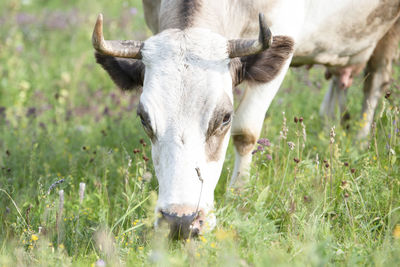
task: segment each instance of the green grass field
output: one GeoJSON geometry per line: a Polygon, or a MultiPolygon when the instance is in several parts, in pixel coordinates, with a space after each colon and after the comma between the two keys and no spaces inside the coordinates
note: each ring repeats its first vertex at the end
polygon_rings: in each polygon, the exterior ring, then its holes
{"type": "Polygon", "coordinates": [[[356,133],[363,123],[359,117],[362,95],[362,79],[358,79],[350,90],[348,104],[351,117],[348,131],[336,124],[334,140],[330,140],[331,123],[323,123],[318,114],[318,109],[329,83],[323,79],[323,68],[290,70],[266,117],[262,137],[270,139],[272,146],[255,154],[250,182],[244,190],[238,192],[227,188],[234,160],[233,146],[229,146],[221,178],[214,194],[218,224],[215,230],[199,238],[186,241],[171,241],[153,228],[157,183],[150,158],[150,144],[136,115],[138,93],[124,93],[118,90],[104,71],[95,63],[91,41],[91,33],[98,13],[103,12],[105,19],[105,35],[110,39],[144,39],[151,34],[145,24],[140,0],[121,1],[13,0],[0,1],[0,266],[123,266],[150,265],[173,266],[270,266],[284,265],[288,266],[361,265],[395,266],[400,264],[400,114],[400,92],[397,86],[400,75],[400,68],[396,67],[389,99],[382,99],[376,115],[376,128],[369,139],[361,142],[355,139],[356,133]],[[279,137],[285,122],[288,129],[287,140],[279,137]],[[293,122],[295,116],[304,118],[303,125],[293,122]],[[292,151],[286,142],[292,142],[296,145],[292,151]],[[85,183],[84,195],[80,190],[80,183],[85,183]],[[306,139],[302,128],[306,126],[306,139]]]}

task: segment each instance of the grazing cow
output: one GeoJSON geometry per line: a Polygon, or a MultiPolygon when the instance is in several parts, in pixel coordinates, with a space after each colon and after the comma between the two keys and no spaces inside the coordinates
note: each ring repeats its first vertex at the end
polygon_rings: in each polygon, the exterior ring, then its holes
{"type": "Polygon", "coordinates": [[[377,44],[371,57],[365,62],[353,65],[336,67],[328,67],[325,76],[328,79],[333,78],[330,87],[325,96],[320,109],[320,115],[332,119],[336,118],[335,107],[338,104],[340,115],[345,120],[347,119],[346,106],[345,106],[347,90],[352,84],[354,76],[358,74],[366,67],[364,73],[364,98],[361,118],[364,124],[358,133],[358,138],[363,140],[368,134],[372,124],[375,111],[379,100],[383,92],[389,87],[391,79],[392,67],[393,62],[398,58],[399,49],[398,45],[400,41],[400,18],[395,23],[385,35],[377,44]]]}
{"type": "Polygon", "coordinates": [[[159,185],[159,195],[156,212],[160,214],[160,221],[167,221],[172,231],[183,237],[199,234],[215,225],[215,218],[213,214],[214,190],[220,175],[230,134],[233,136],[236,158],[231,184],[236,185],[246,181],[252,156],[251,152],[259,136],[266,112],[284,77],[289,65],[318,64],[341,67],[360,64],[370,57],[378,43],[385,35],[399,17],[400,0],[334,0],[328,1],[310,0],[143,0],[146,21],[155,35],[144,42],[138,41],[105,41],[102,34],[102,15],[98,18],[92,38],[97,60],[121,89],[129,89],[144,86],[137,112],[145,130],[152,142],[152,158],[159,185]],[[246,91],[234,115],[232,89],[241,82],[246,86],[246,91]]]}

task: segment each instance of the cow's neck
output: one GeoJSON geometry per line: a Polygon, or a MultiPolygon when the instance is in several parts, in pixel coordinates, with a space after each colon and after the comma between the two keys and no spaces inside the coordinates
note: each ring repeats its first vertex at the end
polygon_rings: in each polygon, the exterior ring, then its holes
{"type": "Polygon", "coordinates": [[[238,17],[245,17],[250,8],[244,8],[242,2],[239,7],[238,0],[165,0],[161,2],[159,20],[160,31],[171,28],[187,29],[193,27],[207,28],[228,38],[235,38],[241,36],[246,27],[243,19],[239,19],[238,17]]]}

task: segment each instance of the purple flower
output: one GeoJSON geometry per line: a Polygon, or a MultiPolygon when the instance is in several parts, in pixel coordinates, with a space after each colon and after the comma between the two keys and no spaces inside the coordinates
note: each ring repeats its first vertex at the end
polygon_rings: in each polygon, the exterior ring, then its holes
{"type": "Polygon", "coordinates": [[[253,156],[255,154],[259,151],[257,150],[253,150],[252,153],[253,156]]]}
{"type": "Polygon", "coordinates": [[[133,7],[131,8],[130,9],[130,14],[132,15],[136,15],[137,13],[137,8],[133,7]]]}
{"type": "Polygon", "coordinates": [[[106,264],[104,260],[100,259],[96,261],[95,265],[99,267],[101,267],[106,266],[106,264]]]}
{"type": "Polygon", "coordinates": [[[270,161],[271,159],[272,161],[272,156],[269,154],[267,154],[266,157],[266,159],[270,161]]]}
{"type": "Polygon", "coordinates": [[[266,138],[262,138],[258,140],[257,143],[265,147],[267,147],[271,146],[271,145],[270,141],[266,138]]]}
{"type": "Polygon", "coordinates": [[[263,147],[259,145],[257,148],[257,151],[264,151],[264,148],[263,147]]]}

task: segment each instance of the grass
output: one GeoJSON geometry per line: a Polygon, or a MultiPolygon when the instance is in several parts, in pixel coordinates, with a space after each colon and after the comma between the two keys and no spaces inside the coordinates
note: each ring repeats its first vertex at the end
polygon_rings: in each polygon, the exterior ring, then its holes
{"type": "Polygon", "coordinates": [[[103,70],[95,64],[90,38],[93,25],[99,11],[105,15],[105,35],[111,39],[143,39],[151,34],[145,25],[140,1],[133,0],[116,3],[104,1],[29,1],[6,0],[0,3],[0,183],[0,266],[29,265],[37,266],[138,265],[206,265],[243,266],[288,265],[292,266],[351,265],[395,266],[400,262],[400,181],[399,90],[397,86],[400,68],[396,66],[390,99],[383,99],[376,116],[376,129],[366,142],[355,140],[356,132],[364,122],[356,116],[361,111],[362,79],[357,80],[349,92],[350,129],[346,130],[336,124],[335,137],[331,140],[331,124],[322,122],[318,115],[318,109],[328,85],[321,68],[290,70],[266,117],[262,137],[270,139],[271,144],[255,154],[250,183],[240,193],[226,188],[234,160],[233,146],[229,147],[220,181],[215,192],[218,227],[198,239],[185,242],[170,242],[165,237],[165,232],[158,232],[153,229],[157,184],[151,164],[149,142],[136,117],[137,93],[123,93],[117,90],[103,70]],[[286,139],[280,138],[285,116],[288,130],[286,139]],[[294,122],[294,116],[304,118],[303,124],[294,122]],[[81,182],[86,184],[84,195],[80,191],[81,182]],[[292,151],[287,142],[294,142],[292,151]],[[306,127],[306,141],[302,127],[306,127]]]}

